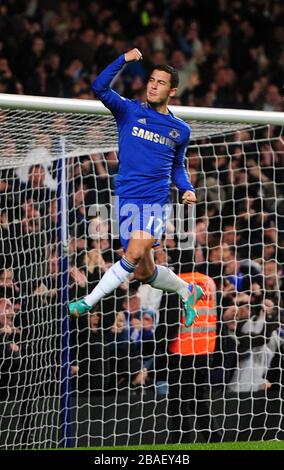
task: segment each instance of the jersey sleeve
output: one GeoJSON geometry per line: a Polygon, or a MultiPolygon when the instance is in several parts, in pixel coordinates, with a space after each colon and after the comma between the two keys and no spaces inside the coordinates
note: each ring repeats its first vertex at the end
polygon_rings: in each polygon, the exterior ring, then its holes
{"type": "Polygon", "coordinates": [[[126,99],[113,90],[110,85],[113,80],[118,73],[126,62],[125,62],[124,54],[120,56],[100,73],[92,84],[92,88],[97,96],[103,103],[115,116],[121,115],[125,112],[126,108],[126,99]]]}
{"type": "Polygon", "coordinates": [[[182,192],[189,191],[195,192],[195,189],[189,180],[189,174],[185,167],[185,156],[187,147],[188,147],[190,135],[190,127],[187,133],[181,144],[177,146],[176,155],[173,164],[172,175],[172,179],[177,188],[182,192]]]}

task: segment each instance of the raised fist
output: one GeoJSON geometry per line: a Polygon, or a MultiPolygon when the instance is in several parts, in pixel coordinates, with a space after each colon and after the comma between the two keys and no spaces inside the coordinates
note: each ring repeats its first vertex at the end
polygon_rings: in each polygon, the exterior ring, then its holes
{"type": "Polygon", "coordinates": [[[143,59],[142,53],[136,48],[133,49],[125,53],[125,61],[128,62],[134,61],[138,61],[143,59]]]}

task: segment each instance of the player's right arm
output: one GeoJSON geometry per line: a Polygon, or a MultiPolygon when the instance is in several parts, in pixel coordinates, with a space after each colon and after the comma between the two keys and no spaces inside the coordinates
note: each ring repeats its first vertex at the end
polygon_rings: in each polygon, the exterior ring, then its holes
{"type": "Polygon", "coordinates": [[[141,52],[135,48],[118,57],[118,58],[108,66],[99,74],[94,82],[93,81],[92,87],[97,97],[102,101],[105,106],[111,110],[113,114],[118,115],[123,113],[125,109],[126,100],[111,88],[111,84],[113,80],[120,71],[125,64],[129,62],[141,60],[142,56],[141,52]]]}

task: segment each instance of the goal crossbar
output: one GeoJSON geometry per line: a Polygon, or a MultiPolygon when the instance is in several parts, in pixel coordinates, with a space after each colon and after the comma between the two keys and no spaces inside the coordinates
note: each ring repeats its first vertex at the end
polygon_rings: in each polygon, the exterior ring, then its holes
{"type": "MultiPolygon", "coordinates": [[[[18,95],[8,94],[0,94],[0,108],[21,109],[34,111],[38,110],[43,111],[72,113],[110,115],[110,111],[99,101],[93,100],[74,99],[18,95]]],[[[210,108],[206,107],[202,108],[197,107],[175,106],[169,106],[169,109],[178,117],[184,119],[189,119],[197,121],[218,121],[235,123],[254,124],[259,124],[284,125],[284,112],[264,111],[237,109],[210,108]]]]}

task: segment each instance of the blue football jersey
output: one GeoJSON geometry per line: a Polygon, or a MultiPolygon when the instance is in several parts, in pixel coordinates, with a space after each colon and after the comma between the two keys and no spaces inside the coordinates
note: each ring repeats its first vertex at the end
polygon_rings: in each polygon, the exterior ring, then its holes
{"type": "Polygon", "coordinates": [[[168,198],[172,180],[178,189],[184,192],[188,190],[195,191],[188,178],[188,174],[185,168],[185,154],[190,138],[190,126],[170,112],[166,114],[158,112],[147,103],[142,103],[137,100],[130,100],[123,97],[110,88],[110,84],[126,62],[123,54],[118,59],[108,66],[96,79],[93,84],[93,89],[97,96],[112,113],[117,123],[119,140],[119,168],[115,186],[115,194],[124,198],[155,199],[168,198]]]}

